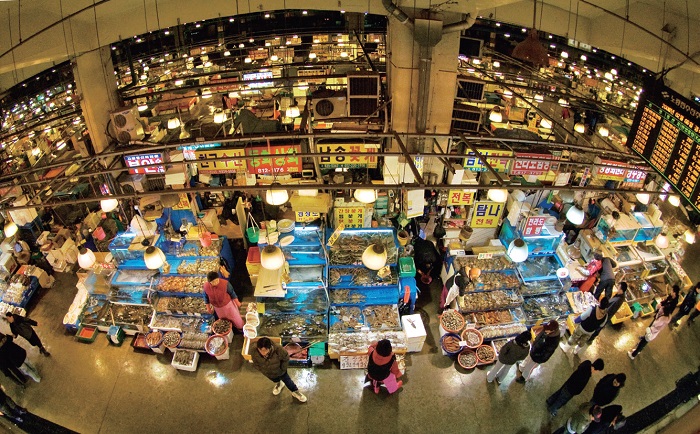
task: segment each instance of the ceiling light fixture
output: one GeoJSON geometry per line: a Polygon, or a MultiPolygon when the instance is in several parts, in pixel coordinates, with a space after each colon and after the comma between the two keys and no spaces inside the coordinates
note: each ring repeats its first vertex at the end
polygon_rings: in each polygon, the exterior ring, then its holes
{"type": "Polygon", "coordinates": [[[361,259],[364,266],[371,270],[379,270],[385,266],[387,261],[387,252],[383,244],[376,243],[367,247],[363,253],[361,259]]]}
{"type": "Polygon", "coordinates": [[[521,238],[517,238],[510,243],[508,249],[507,254],[512,261],[517,263],[524,262],[527,258],[529,254],[527,244],[521,238]]]}
{"type": "Polygon", "coordinates": [[[585,213],[580,205],[576,204],[576,205],[570,207],[566,214],[566,219],[570,221],[573,225],[578,225],[582,224],[585,218],[585,213]]]}

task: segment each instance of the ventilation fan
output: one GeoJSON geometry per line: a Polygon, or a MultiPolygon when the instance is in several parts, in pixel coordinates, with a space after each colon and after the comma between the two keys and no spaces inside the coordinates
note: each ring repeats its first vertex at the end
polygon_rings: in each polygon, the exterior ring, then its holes
{"type": "Polygon", "coordinates": [[[312,100],[311,107],[314,114],[314,119],[317,120],[324,119],[341,118],[346,117],[346,102],[347,100],[345,96],[331,96],[312,100]]]}
{"type": "Polygon", "coordinates": [[[117,111],[110,114],[110,115],[116,138],[121,143],[127,143],[134,140],[142,140],[144,137],[144,131],[142,123],[140,122],[138,112],[136,107],[130,107],[130,108],[117,111]]]}

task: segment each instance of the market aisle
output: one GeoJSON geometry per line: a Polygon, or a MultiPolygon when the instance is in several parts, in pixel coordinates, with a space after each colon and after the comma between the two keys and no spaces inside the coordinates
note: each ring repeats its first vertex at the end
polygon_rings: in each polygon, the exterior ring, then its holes
{"type": "MultiPolygon", "coordinates": [[[[79,343],[62,329],[62,319],[75,294],[75,277],[63,274],[53,289],[44,292],[30,309],[30,316],[39,321],[38,332],[52,353],[51,359],[40,356],[34,347],[29,349],[29,357],[36,362],[43,378],[40,384],[30,382],[24,391],[3,377],[2,382],[17,401],[39,416],[81,433],[183,432],[342,432],[453,432],[462,431],[486,433],[541,433],[560,426],[575,407],[592,393],[593,385],[589,385],[582,395],[572,400],[550,424],[544,401],[565,379],[579,360],[558,350],[549,363],[540,368],[531,384],[524,386],[512,382],[512,373],[502,386],[486,383],[484,369],[465,372],[442,354],[436,344],[438,340],[435,301],[420,306],[430,332],[422,352],[409,357],[404,389],[395,396],[376,395],[368,389],[361,389],[364,374],[360,371],[341,371],[334,363],[315,369],[290,369],[291,375],[310,400],[305,404],[297,403],[286,390],[278,398],[271,395],[272,384],[239,357],[243,337],[235,336],[230,361],[217,361],[205,356],[195,373],[177,371],[170,366],[170,356],[135,353],[127,343],[120,347],[110,346],[103,332],[93,344],[79,343]]],[[[649,321],[645,319],[604,330],[596,344],[584,354],[589,358],[604,357],[607,372],[626,372],[629,378],[619,400],[627,415],[637,411],[673,389],[676,379],[698,367],[700,327],[663,333],[632,363],[624,352],[631,349],[649,321]]],[[[432,301],[439,298],[437,283],[431,289],[432,301]]],[[[29,346],[20,338],[21,346],[29,346]]],[[[3,419],[2,426],[10,427],[3,419]]]]}

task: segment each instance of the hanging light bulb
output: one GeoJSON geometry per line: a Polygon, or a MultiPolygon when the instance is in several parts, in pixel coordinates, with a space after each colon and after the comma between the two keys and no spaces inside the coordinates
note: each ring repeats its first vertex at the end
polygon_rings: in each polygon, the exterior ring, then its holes
{"type": "Polygon", "coordinates": [[[153,246],[148,246],[144,254],[144,260],[145,264],[148,269],[158,269],[163,266],[166,262],[166,258],[163,252],[160,248],[153,246]]]}
{"type": "Polygon", "coordinates": [[[489,121],[497,123],[501,123],[503,119],[502,114],[500,111],[500,108],[496,107],[494,107],[494,109],[490,111],[489,116],[489,121]]]}
{"type": "Polygon", "coordinates": [[[273,270],[271,271],[279,270],[283,265],[284,267],[285,259],[284,254],[280,248],[276,246],[272,245],[267,245],[262,249],[260,259],[262,267],[268,270],[273,270]]]}
{"type": "Polygon", "coordinates": [[[650,195],[646,193],[637,193],[635,196],[637,200],[641,203],[646,205],[649,203],[650,199],[650,195]]]}
{"type": "Polygon", "coordinates": [[[487,194],[488,199],[495,202],[506,202],[508,195],[508,191],[504,189],[490,189],[487,194]]]}
{"type": "Polygon", "coordinates": [[[280,58],[276,55],[272,55],[270,58],[271,61],[274,62],[278,61],[279,59],[280,58]]]}
{"type": "Polygon", "coordinates": [[[508,90],[505,90],[503,93],[504,98],[509,99],[511,99],[513,95],[512,91],[508,90]]]}
{"type": "Polygon", "coordinates": [[[543,118],[540,122],[540,126],[545,129],[551,129],[552,127],[552,123],[550,120],[543,118]]]}
{"type": "Polygon", "coordinates": [[[119,203],[117,199],[104,199],[100,201],[101,209],[104,212],[110,212],[114,210],[118,207],[119,203]]]}
{"type": "Polygon", "coordinates": [[[540,94],[536,94],[534,97],[534,100],[537,102],[543,102],[544,98],[544,96],[540,94]]]}
{"type": "Polygon", "coordinates": [[[668,203],[673,206],[677,208],[680,204],[680,196],[676,195],[670,195],[668,198],[668,203]]]}
{"type": "Polygon", "coordinates": [[[225,56],[227,57],[231,55],[230,51],[228,50],[227,49],[224,53],[224,57],[225,56]]]}
{"type": "MultiPolygon", "coordinates": [[[[268,204],[273,205],[284,205],[289,199],[288,191],[280,189],[281,190],[267,190],[265,200],[268,204]]],[[[277,186],[282,184],[277,182],[273,182],[270,186],[277,186]]]]}
{"type": "Polygon", "coordinates": [[[170,118],[167,123],[167,128],[170,129],[175,129],[179,127],[180,127],[180,122],[179,118],[170,118]]]}
{"type": "Polygon", "coordinates": [[[568,59],[569,55],[566,51],[562,51],[561,53],[561,57],[566,59],[567,57],[568,59]]]}
{"type": "Polygon", "coordinates": [[[663,249],[668,248],[669,246],[669,240],[666,234],[662,232],[663,233],[658,234],[655,240],[655,244],[658,248],[663,249]]]}
{"type": "Polygon", "coordinates": [[[78,262],[79,266],[83,269],[88,269],[92,268],[96,261],[96,257],[93,251],[84,247],[80,249],[78,257],[78,262]]]}
{"type": "Polygon", "coordinates": [[[377,200],[377,191],[373,189],[356,189],[353,195],[355,199],[359,202],[368,204],[373,203],[377,200]]]}
{"type": "Polygon", "coordinates": [[[371,270],[378,270],[385,266],[387,261],[387,252],[385,248],[382,244],[375,243],[366,248],[362,255],[362,262],[364,266],[371,270]]]}
{"type": "Polygon", "coordinates": [[[211,90],[206,89],[208,90],[202,90],[202,99],[207,99],[212,97],[212,95],[211,90]]]}
{"type": "Polygon", "coordinates": [[[507,254],[513,262],[517,263],[522,262],[526,260],[529,254],[527,244],[521,238],[517,238],[510,243],[508,249],[507,254]]]}
{"type": "Polygon", "coordinates": [[[285,114],[286,117],[291,118],[295,118],[300,116],[300,110],[298,106],[290,106],[290,107],[286,109],[285,114]]]}
{"type": "Polygon", "coordinates": [[[227,119],[226,113],[222,111],[217,111],[214,115],[214,123],[219,124],[220,124],[224,123],[227,119]]]}
{"type": "Polygon", "coordinates": [[[244,62],[244,63],[248,64],[252,63],[252,59],[249,57],[245,57],[244,62]]]}
{"type": "Polygon", "coordinates": [[[696,237],[695,232],[694,232],[690,229],[689,229],[684,232],[684,238],[687,243],[692,244],[695,242],[696,237]]]}
{"type": "Polygon", "coordinates": [[[4,233],[6,237],[11,237],[15,235],[18,231],[18,226],[13,221],[8,219],[5,225],[4,229],[4,233]]]}
{"type": "Polygon", "coordinates": [[[583,223],[585,216],[584,210],[577,204],[570,207],[566,214],[566,218],[574,225],[579,225],[583,223]]]}
{"type": "Polygon", "coordinates": [[[574,131],[575,131],[582,134],[583,133],[585,132],[585,125],[581,122],[577,122],[574,127],[574,131]]]}
{"type": "Polygon", "coordinates": [[[317,57],[316,53],[312,52],[310,52],[308,56],[308,58],[313,60],[314,59],[318,58],[317,57]]]}
{"type": "Polygon", "coordinates": [[[564,98],[560,98],[558,101],[558,104],[564,107],[568,107],[569,106],[569,102],[565,99],[564,98]]]}
{"type": "Polygon", "coordinates": [[[601,136],[604,137],[608,137],[609,135],[609,131],[607,127],[603,126],[601,126],[598,131],[601,136]]]}
{"type": "Polygon", "coordinates": [[[500,62],[498,61],[494,61],[492,65],[495,69],[496,68],[500,67],[500,62]]]}

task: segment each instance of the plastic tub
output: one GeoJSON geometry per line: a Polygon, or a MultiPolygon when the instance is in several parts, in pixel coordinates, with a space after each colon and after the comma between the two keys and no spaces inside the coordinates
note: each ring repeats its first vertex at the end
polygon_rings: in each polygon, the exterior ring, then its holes
{"type": "Polygon", "coordinates": [[[164,347],[173,350],[178,346],[182,338],[182,333],[178,331],[171,331],[166,332],[163,336],[163,343],[164,347]],[[177,339],[174,339],[176,335],[177,339]]]}
{"type": "Polygon", "coordinates": [[[488,364],[493,363],[496,359],[496,354],[494,348],[490,345],[481,345],[480,347],[475,350],[476,354],[480,364],[488,364]],[[486,351],[490,351],[491,356],[483,358],[483,360],[479,355],[479,349],[481,349],[482,348],[486,349],[484,350],[486,351]]]}
{"type": "Polygon", "coordinates": [[[245,316],[246,322],[246,324],[256,327],[260,324],[260,320],[258,315],[257,312],[247,312],[245,316]]]}
{"type": "Polygon", "coordinates": [[[243,328],[243,333],[246,338],[250,339],[254,339],[257,335],[257,329],[256,327],[249,324],[245,324],[243,328]]]}
{"type": "Polygon", "coordinates": [[[454,333],[446,333],[440,340],[443,351],[449,355],[452,356],[456,355],[462,351],[463,347],[459,345],[461,338],[458,334],[454,333]],[[451,348],[447,348],[446,345],[448,342],[457,343],[457,346],[451,345],[451,348]]]}
{"type": "Polygon", "coordinates": [[[414,277],[416,274],[416,270],[414,260],[412,257],[403,257],[399,259],[399,277],[414,277]]]}

